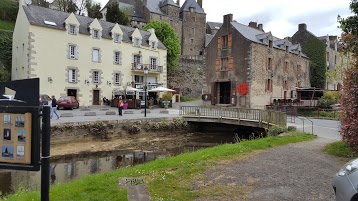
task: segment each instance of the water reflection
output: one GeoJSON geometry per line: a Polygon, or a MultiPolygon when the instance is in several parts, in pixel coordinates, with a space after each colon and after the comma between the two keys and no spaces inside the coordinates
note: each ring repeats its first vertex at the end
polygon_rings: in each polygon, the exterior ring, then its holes
{"type": "MultiPolygon", "coordinates": [[[[204,147],[209,147],[217,145],[210,140],[210,143],[205,143],[201,142],[202,138],[201,138],[199,143],[192,142],[184,146],[170,148],[160,151],[152,152],[148,152],[128,150],[124,150],[98,155],[91,155],[90,157],[86,157],[70,159],[65,159],[51,163],[50,170],[50,183],[53,184],[69,182],[71,180],[80,178],[87,175],[103,172],[108,172],[116,169],[148,162],[156,159],[179,154],[185,152],[191,152],[204,147]]],[[[41,172],[35,172],[4,170],[0,170],[0,194],[7,194],[15,192],[20,187],[30,190],[40,190],[41,172]]],[[[230,137],[220,141],[222,143],[233,141],[232,134],[230,137]]]]}

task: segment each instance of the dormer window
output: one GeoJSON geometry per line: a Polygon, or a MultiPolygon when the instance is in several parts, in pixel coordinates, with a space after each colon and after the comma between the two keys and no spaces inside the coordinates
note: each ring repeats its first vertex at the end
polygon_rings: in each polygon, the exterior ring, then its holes
{"type": "Polygon", "coordinates": [[[99,30],[93,30],[93,38],[95,39],[99,39],[99,30]]]}
{"type": "Polygon", "coordinates": [[[151,48],[154,49],[155,49],[155,42],[151,42],[151,48]]]}
{"type": "Polygon", "coordinates": [[[190,7],[189,10],[190,12],[194,12],[195,8],[194,7],[190,7]]]}
{"type": "Polygon", "coordinates": [[[140,39],[139,38],[135,38],[134,41],[134,46],[140,46],[140,39]]]}
{"type": "Polygon", "coordinates": [[[269,40],[269,48],[272,48],[273,46],[273,41],[271,40],[269,40]]]}
{"type": "Polygon", "coordinates": [[[75,35],[76,33],[76,26],[74,25],[69,25],[69,34],[75,35]]]}
{"type": "Polygon", "coordinates": [[[286,52],[287,54],[289,51],[289,46],[287,45],[285,46],[286,52]]]}
{"type": "Polygon", "coordinates": [[[114,42],[116,43],[120,43],[121,40],[120,37],[121,39],[120,35],[121,34],[114,34],[114,42]]]}

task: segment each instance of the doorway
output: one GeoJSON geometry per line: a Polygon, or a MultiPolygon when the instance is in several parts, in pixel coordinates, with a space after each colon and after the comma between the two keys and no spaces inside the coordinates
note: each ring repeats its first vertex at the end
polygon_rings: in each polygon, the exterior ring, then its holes
{"type": "Polygon", "coordinates": [[[77,100],[77,90],[75,89],[67,89],[67,96],[74,96],[77,100]]]}
{"type": "Polygon", "coordinates": [[[220,96],[219,103],[222,104],[230,104],[231,85],[231,83],[229,82],[221,82],[220,84],[219,82],[220,88],[220,96]]]}
{"type": "Polygon", "coordinates": [[[98,90],[93,90],[93,105],[99,105],[100,103],[100,97],[99,99],[100,91],[98,90]]]}

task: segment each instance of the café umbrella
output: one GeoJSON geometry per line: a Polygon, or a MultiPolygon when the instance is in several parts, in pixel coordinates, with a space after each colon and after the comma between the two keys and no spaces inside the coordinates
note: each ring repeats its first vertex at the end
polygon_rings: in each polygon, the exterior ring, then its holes
{"type": "Polygon", "coordinates": [[[176,91],[165,87],[158,87],[148,90],[150,92],[174,92],[176,91]]]}

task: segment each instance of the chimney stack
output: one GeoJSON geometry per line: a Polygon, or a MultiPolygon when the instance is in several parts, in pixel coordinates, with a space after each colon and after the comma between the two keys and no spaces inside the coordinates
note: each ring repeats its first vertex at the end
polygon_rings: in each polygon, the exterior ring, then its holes
{"type": "Polygon", "coordinates": [[[306,31],[307,29],[307,25],[304,23],[302,23],[298,25],[298,30],[301,31],[306,31]]]}
{"type": "Polygon", "coordinates": [[[257,22],[253,22],[251,21],[248,26],[253,28],[257,29],[257,22]]]}
{"type": "Polygon", "coordinates": [[[337,36],[329,36],[329,40],[332,41],[337,41],[337,36]]]}
{"type": "Polygon", "coordinates": [[[178,1],[176,2],[179,7],[180,5],[180,0],[176,0],[178,1]]]}
{"type": "Polygon", "coordinates": [[[263,31],[263,24],[260,23],[260,25],[259,23],[257,28],[262,31],[263,31]]]}
{"type": "Polygon", "coordinates": [[[203,4],[203,0],[197,0],[198,5],[202,8],[204,7],[202,6],[203,4]]]}
{"type": "Polygon", "coordinates": [[[223,24],[230,25],[230,24],[233,20],[233,14],[226,14],[228,15],[224,15],[223,20],[223,24]]]}

